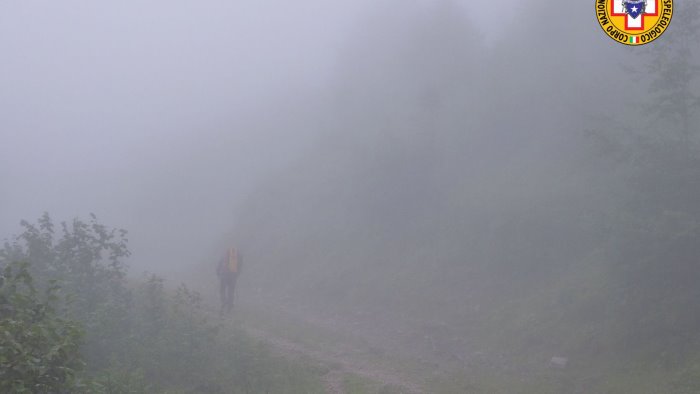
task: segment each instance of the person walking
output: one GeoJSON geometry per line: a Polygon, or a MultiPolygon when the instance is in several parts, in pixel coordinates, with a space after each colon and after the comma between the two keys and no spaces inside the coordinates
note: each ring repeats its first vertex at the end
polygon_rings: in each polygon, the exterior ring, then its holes
{"type": "Polygon", "coordinates": [[[236,281],[239,274],[242,262],[241,256],[236,248],[229,248],[217,265],[217,273],[220,283],[221,312],[223,315],[224,312],[231,313],[233,308],[235,287],[236,281]]]}

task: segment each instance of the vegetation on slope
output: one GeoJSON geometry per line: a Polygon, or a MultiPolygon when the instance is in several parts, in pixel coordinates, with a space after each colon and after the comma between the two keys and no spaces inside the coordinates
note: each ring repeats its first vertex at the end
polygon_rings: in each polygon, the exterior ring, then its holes
{"type": "Polygon", "coordinates": [[[303,362],[292,363],[273,356],[265,346],[250,339],[238,328],[212,320],[199,295],[181,284],[174,292],[167,291],[161,278],[150,274],[137,284],[128,283],[123,258],[129,256],[125,231],[111,229],[98,223],[94,217],[87,223],[76,219],[71,224],[61,223],[61,235],[55,235],[54,224],[46,213],[36,224],[23,222],[24,231],[12,242],[6,243],[0,254],[0,265],[4,269],[0,288],[0,392],[37,393],[78,392],[101,393],[254,393],[275,392],[302,393],[323,392],[317,367],[303,362]]]}

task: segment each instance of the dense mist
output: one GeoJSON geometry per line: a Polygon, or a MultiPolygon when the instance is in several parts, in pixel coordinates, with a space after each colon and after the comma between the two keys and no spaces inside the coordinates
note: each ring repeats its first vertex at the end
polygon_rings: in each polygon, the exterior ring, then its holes
{"type": "Polygon", "coordinates": [[[275,2],[212,2],[199,6],[182,2],[124,2],[106,5],[90,5],[77,2],[48,3],[40,1],[2,4],[0,11],[0,47],[3,53],[0,131],[4,138],[2,180],[16,185],[3,193],[2,231],[9,236],[20,219],[38,216],[43,210],[65,219],[91,212],[130,231],[139,267],[153,267],[159,259],[181,267],[195,262],[213,247],[212,240],[232,225],[232,206],[266,174],[299,155],[312,133],[305,120],[314,101],[322,100],[316,93],[325,84],[338,42],[354,28],[353,21],[362,8],[360,2],[330,6],[312,1],[294,5],[275,2]]]}

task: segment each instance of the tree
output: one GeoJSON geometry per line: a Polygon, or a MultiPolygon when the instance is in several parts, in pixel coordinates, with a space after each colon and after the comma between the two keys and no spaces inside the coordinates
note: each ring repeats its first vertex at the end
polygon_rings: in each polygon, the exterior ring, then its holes
{"type": "Polygon", "coordinates": [[[50,288],[50,280],[60,283],[62,290],[71,295],[71,301],[66,310],[66,316],[83,323],[86,332],[84,353],[90,365],[98,369],[105,366],[109,359],[108,355],[122,348],[128,331],[128,313],[131,294],[126,284],[126,266],[123,259],[129,256],[125,230],[113,229],[99,223],[93,214],[88,221],[76,219],[68,223],[62,221],[58,237],[52,219],[45,213],[34,223],[21,221],[24,231],[0,250],[0,266],[17,261],[28,261],[27,271],[34,279],[37,288],[50,288]]]}

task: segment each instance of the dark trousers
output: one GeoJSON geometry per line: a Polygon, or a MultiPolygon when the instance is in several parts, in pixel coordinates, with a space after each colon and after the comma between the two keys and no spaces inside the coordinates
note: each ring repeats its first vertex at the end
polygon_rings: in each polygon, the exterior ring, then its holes
{"type": "Polygon", "coordinates": [[[222,306],[221,309],[222,312],[226,311],[228,312],[232,311],[233,307],[235,287],[236,282],[237,274],[224,274],[220,276],[220,297],[222,306]]]}

